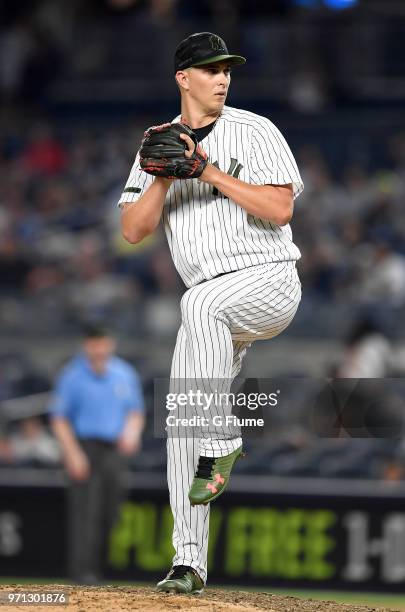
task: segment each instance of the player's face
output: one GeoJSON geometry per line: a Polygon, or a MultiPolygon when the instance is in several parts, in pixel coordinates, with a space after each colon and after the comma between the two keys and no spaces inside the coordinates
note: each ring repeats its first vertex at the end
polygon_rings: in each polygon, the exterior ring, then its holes
{"type": "Polygon", "coordinates": [[[224,61],[215,63],[189,69],[189,95],[196,100],[205,111],[212,112],[220,112],[225,103],[231,79],[231,69],[229,64],[224,61]]]}

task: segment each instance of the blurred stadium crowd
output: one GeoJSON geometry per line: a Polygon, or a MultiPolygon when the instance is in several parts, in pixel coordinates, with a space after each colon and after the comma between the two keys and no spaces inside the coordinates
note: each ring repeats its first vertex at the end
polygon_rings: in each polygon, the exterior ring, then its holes
{"type": "Polygon", "coordinates": [[[400,103],[403,96],[403,64],[404,8],[402,0],[357,0],[341,2],[349,8],[339,11],[333,9],[339,0],[251,0],[247,3],[241,0],[108,0],[25,0],[18,3],[4,0],[0,7],[1,32],[0,89],[4,98],[26,109],[28,104],[40,104],[46,97],[65,102],[72,100],[140,100],[149,95],[148,105],[161,106],[163,98],[175,95],[173,79],[173,47],[192,31],[219,31],[230,47],[249,58],[248,70],[242,72],[232,88],[247,100],[270,99],[274,108],[286,107],[303,112],[317,112],[341,104],[388,100],[400,103]]]}
{"type": "MultiPolygon", "coordinates": [[[[290,2],[249,2],[249,15],[243,2],[162,0],[39,1],[1,4],[0,40],[0,343],[0,402],[49,391],[62,358],[69,357],[66,338],[75,337],[85,320],[103,320],[119,338],[134,339],[130,356],[141,370],[151,413],[153,378],[169,371],[153,362],[164,346],[170,351],[179,322],[178,303],[184,288],[172,265],[162,229],[139,246],[127,245],[121,237],[116,203],[146,126],[173,115],[175,94],[171,66],[172,50],[182,35],[203,27],[219,32],[250,61],[249,73],[241,77],[244,89],[250,82],[250,106],[235,78],[235,96],[228,103],[264,113],[284,131],[295,154],[306,188],[297,201],[291,229],[302,252],[299,269],[304,291],[299,314],[287,334],[303,353],[306,339],[323,343],[324,362],[317,376],[367,377],[402,376],[405,366],[403,319],[405,312],[405,122],[394,108],[405,97],[396,80],[404,53],[388,24],[402,31],[404,20],[373,12],[364,20],[363,5],[334,21],[326,10],[318,18],[329,22],[329,32],[344,32],[344,37],[319,36],[306,11],[290,2]],[[135,111],[93,113],[85,103],[113,95],[122,99],[133,74],[137,80],[132,94],[135,111]],[[162,95],[169,96],[157,116],[149,106],[149,80],[162,78],[162,95]],[[55,361],[45,370],[36,361],[31,346],[62,346],[55,361]],[[67,113],[60,109],[64,93],[75,106],[67,113]],[[149,362],[141,352],[145,345],[151,347],[149,362]],[[392,77],[391,88],[380,87],[386,77],[392,77]],[[331,358],[331,342],[341,349],[331,358]],[[383,90],[384,105],[375,95],[383,90]],[[359,108],[368,101],[370,110],[359,108]]],[[[278,442],[255,443],[251,458],[240,468],[254,474],[266,467],[266,473],[401,479],[404,448],[400,440],[316,440],[304,424],[278,442]]],[[[28,419],[14,420],[9,416],[0,445],[0,461],[5,465],[58,465],[60,454],[42,416],[24,414],[28,419]]],[[[142,452],[133,462],[134,469],[166,469],[160,441],[153,438],[151,427],[142,452]]],[[[312,370],[303,363],[298,374],[304,376],[312,370]]]]}

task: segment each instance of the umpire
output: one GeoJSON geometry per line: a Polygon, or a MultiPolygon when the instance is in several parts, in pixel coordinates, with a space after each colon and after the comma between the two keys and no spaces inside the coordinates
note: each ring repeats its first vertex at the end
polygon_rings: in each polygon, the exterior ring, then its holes
{"type": "Polygon", "coordinates": [[[85,331],[82,344],[82,351],[66,365],[59,376],[50,408],[52,428],[62,448],[65,468],[69,477],[68,500],[68,571],[70,579],[81,584],[97,584],[101,577],[108,533],[115,522],[124,492],[123,478],[127,459],[139,450],[144,421],[144,400],[137,372],[130,364],[115,355],[115,341],[106,329],[99,326],[89,326],[85,331]]]}

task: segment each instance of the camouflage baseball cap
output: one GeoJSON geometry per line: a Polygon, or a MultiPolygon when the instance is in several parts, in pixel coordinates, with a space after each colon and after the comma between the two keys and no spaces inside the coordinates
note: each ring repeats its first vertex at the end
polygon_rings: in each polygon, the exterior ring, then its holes
{"type": "Polygon", "coordinates": [[[238,55],[229,54],[227,47],[223,39],[217,35],[209,32],[193,33],[181,42],[176,49],[174,62],[175,72],[191,67],[204,65],[220,61],[227,61],[233,65],[242,64],[246,63],[246,59],[238,55]]]}

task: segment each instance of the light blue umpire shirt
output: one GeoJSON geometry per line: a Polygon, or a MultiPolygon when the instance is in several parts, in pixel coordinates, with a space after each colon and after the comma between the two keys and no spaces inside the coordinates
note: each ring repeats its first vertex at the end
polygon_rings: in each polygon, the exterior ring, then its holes
{"type": "Polygon", "coordinates": [[[69,421],[76,436],[81,439],[90,438],[113,442],[119,438],[123,431],[126,419],[130,412],[144,412],[144,399],[139,377],[135,369],[129,363],[114,355],[108,360],[105,372],[101,374],[94,373],[84,352],[80,353],[65,366],[57,380],[53,397],[50,406],[50,413],[53,418],[60,416],[65,418],[69,421]]]}

